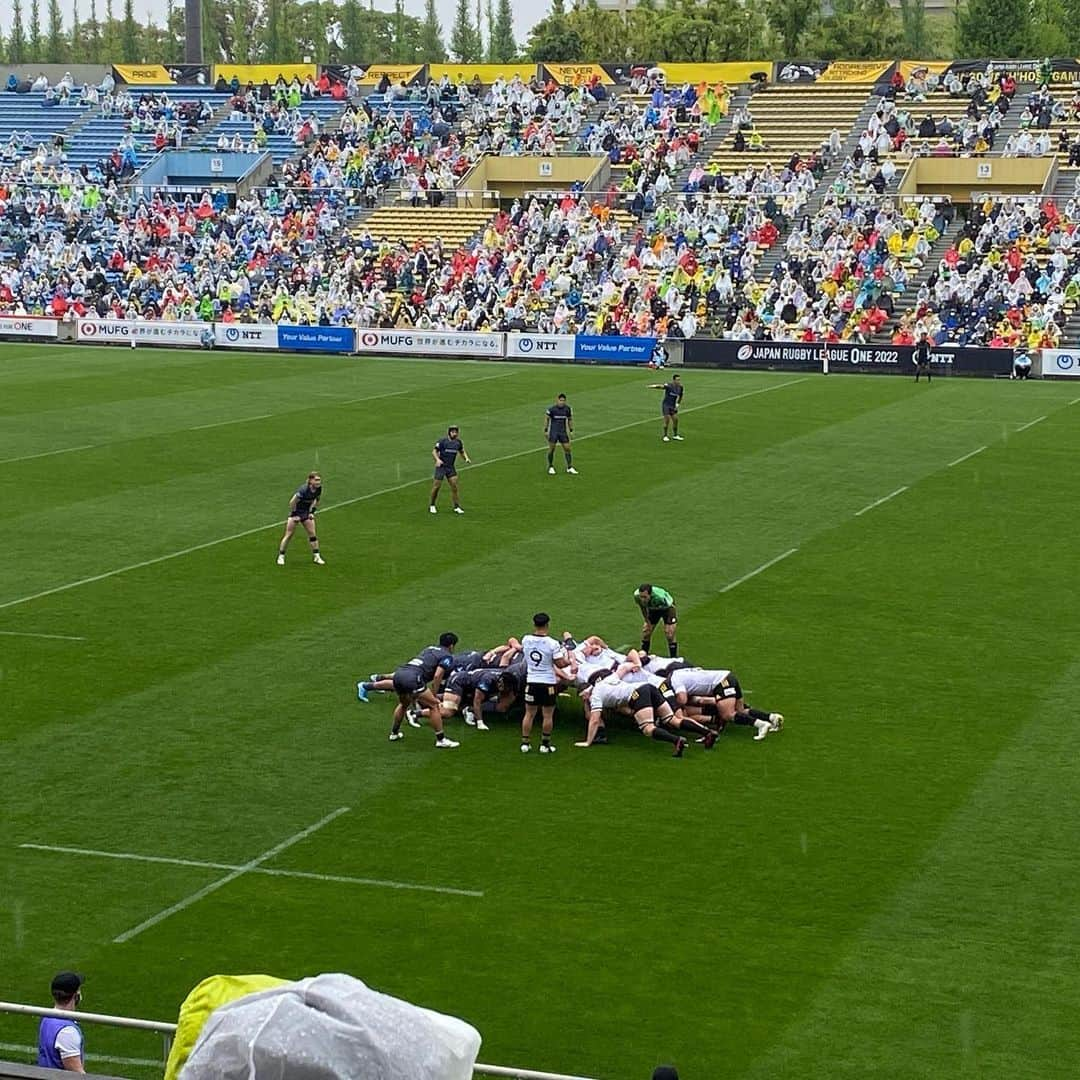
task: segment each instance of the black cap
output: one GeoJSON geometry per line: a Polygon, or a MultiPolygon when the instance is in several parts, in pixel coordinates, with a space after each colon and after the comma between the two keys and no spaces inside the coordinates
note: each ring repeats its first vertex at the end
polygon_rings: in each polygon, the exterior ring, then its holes
{"type": "Polygon", "coordinates": [[[658,1066],[653,1073],[652,1080],[679,1080],[678,1073],[674,1067],[670,1066],[658,1066]]]}
{"type": "Polygon", "coordinates": [[[69,971],[65,971],[57,974],[52,980],[51,989],[53,996],[59,1000],[65,1000],[70,998],[79,991],[84,981],[83,976],[77,973],[69,971]]]}

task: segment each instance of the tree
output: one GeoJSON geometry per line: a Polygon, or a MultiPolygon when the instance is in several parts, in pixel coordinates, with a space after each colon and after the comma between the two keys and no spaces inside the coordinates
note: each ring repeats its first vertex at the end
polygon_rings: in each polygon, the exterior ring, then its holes
{"type": "Polygon", "coordinates": [[[27,58],[32,62],[43,62],[43,42],[41,26],[39,0],[31,0],[30,11],[29,29],[27,41],[27,58]]]}
{"type": "Polygon", "coordinates": [[[887,0],[835,0],[832,13],[818,20],[807,37],[806,48],[807,55],[824,60],[839,59],[857,60],[888,57],[897,53],[900,48],[901,31],[896,17],[887,0]]]}
{"type": "Polygon", "coordinates": [[[492,61],[498,63],[506,63],[512,61],[517,56],[517,45],[514,38],[512,10],[510,0],[498,0],[494,23],[490,31],[489,48],[489,54],[492,61]]]}
{"type": "Polygon", "coordinates": [[[925,0],[899,0],[902,35],[902,45],[905,55],[920,57],[925,55],[928,47],[926,21],[925,0]]]}
{"type": "Polygon", "coordinates": [[[1027,0],[968,0],[967,6],[958,15],[958,55],[1002,59],[1027,55],[1032,28],[1031,7],[1027,0]]]}
{"type": "Polygon", "coordinates": [[[588,0],[583,6],[579,6],[567,15],[567,23],[571,30],[577,34],[581,43],[579,57],[589,57],[601,62],[625,60],[626,38],[626,24],[619,12],[600,9],[596,0],[588,0]]]}
{"type": "Polygon", "coordinates": [[[231,54],[236,63],[249,63],[253,61],[252,44],[252,37],[254,29],[254,20],[257,13],[253,5],[247,0],[232,0],[231,9],[231,29],[232,33],[231,54]]]}
{"type": "MultiPolygon", "coordinates": [[[[485,56],[483,25],[482,0],[476,0],[475,23],[475,32],[476,36],[475,51],[477,61],[482,61],[485,56]]],[[[490,23],[489,25],[489,34],[490,32],[490,23]]]]}
{"type": "Polygon", "coordinates": [[[48,21],[45,51],[45,56],[49,63],[62,63],[67,57],[67,42],[64,32],[62,14],[60,9],[59,0],[48,0],[47,17],[48,21]]]}
{"type": "Polygon", "coordinates": [[[121,59],[127,63],[138,62],[141,58],[140,53],[139,28],[134,16],[133,0],[124,0],[124,14],[120,38],[121,59]]]}
{"type": "Polygon", "coordinates": [[[11,34],[8,40],[8,59],[11,64],[15,65],[23,63],[27,60],[26,42],[22,18],[22,7],[21,0],[14,0],[13,4],[12,27],[11,34]]]}
{"type": "Polygon", "coordinates": [[[449,46],[451,53],[457,61],[462,63],[475,62],[479,59],[477,32],[472,23],[469,5],[469,0],[457,0],[454,24],[452,28],[449,46]]]}
{"type": "MultiPolygon", "coordinates": [[[[343,43],[343,58],[352,63],[368,62],[375,54],[371,41],[372,40],[369,13],[365,11],[358,0],[347,0],[340,8],[341,35],[343,43]]],[[[435,0],[428,0],[432,8],[435,0]]]]}
{"type": "Polygon", "coordinates": [[[583,53],[582,42],[578,32],[571,27],[566,14],[563,0],[552,0],[552,9],[549,15],[532,27],[527,52],[529,57],[537,61],[549,60],[555,62],[563,62],[577,60],[583,53]]]}
{"type": "Polygon", "coordinates": [[[426,62],[440,62],[446,60],[446,50],[442,38],[442,31],[438,17],[435,0],[425,0],[425,12],[420,34],[421,57],[426,62]]]}
{"type": "Polygon", "coordinates": [[[99,44],[99,62],[103,57],[106,62],[111,62],[118,54],[118,42],[117,23],[114,17],[113,0],[105,0],[105,17],[99,44]]]}
{"type": "MultiPolygon", "coordinates": [[[[819,10],[820,6],[819,0],[766,0],[764,8],[769,25],[781,45],[783,57],[796,58],[800,55],[799,46],[803,37],[819,10]]],[[[913,2],[913,0],[900,0],[901,4],[913,2]]],[[[916,50],[910,55],[922,55],[916,50]]],[[[924,0],[914,0],[921,4],[924,0]]]]}
{"type": "Polygon", "coordinates": [[[1067,14],[1062,0],[1032,0],[1032,22],[1030,38],[1030,50],[1036,57],[1069,55],[1072,43],[1067,28],[1067,14]]]}
{"type": "Polygon", "coordinates": [[[406,63],[410,58],[410,46],[406,29],[406,17],[404,9],[404,0],[395,0],[394,13],[394,29],[393,33],[394,45],[391,56],[391,60],[396,63],[406,63]]]}
{"type": "Polygon", "coordinates": [[[80,21],[79,0],[73,0],[72,27],[70,37],[70,54],[74,57],[86,57],[87,55],[85,48],[82,42],[82,28],[80,21]]]}
{"type": "Polygon", "coordinates": [[[88,50],[86,55],[90,61],[96,63],[100,62],[101,52],[101,29],[97,12],[97,0],[90,0],[90,19],[86,31],[88,50]]]}

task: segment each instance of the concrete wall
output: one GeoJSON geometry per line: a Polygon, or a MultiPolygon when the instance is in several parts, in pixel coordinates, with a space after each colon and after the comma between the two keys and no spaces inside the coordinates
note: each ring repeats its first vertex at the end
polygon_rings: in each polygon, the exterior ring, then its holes
{"type": "Polygon", "coordinates": [[[554,192],[564,191],[577,182],[583,182],[587,191],[600,191],[610,169],[608,157],[566,156],[541,157],[531,156],[512,157],[484,156],[462,181],[461,187],[471,190],[498,190],[502,199],[513,199],[534,191],[548,189],[554,192]]]}
{"type": "Polygon", "coordinates": [[[905,174],[899,192],[904,195],[929,194],[949,195],[955,203],[971,203],[973,193],[989,192],[1007,194],[1041,194],[1052,173],[1054,158],[1009,158],[991,157],[981,158],[929,157],[915,159],[905,174]],[[980,168],[989,171],[989,175],[979,175],[980,168]]]}
{"type": "Polygon", "coordinates": [[[81,87],[83,83],[100,84],[107,71],[111,70],[108,66],[93,64],[72,64],[68,65],[50,64],[33,64],[27,63],[18,66],[0,65],[0,86],[6,86],[9,75],[14,72],[20,81],[28,78],[31,82],[44,72],[52,85],[58,83],[67,72],[71,73],[76,87],[81,87]]]}

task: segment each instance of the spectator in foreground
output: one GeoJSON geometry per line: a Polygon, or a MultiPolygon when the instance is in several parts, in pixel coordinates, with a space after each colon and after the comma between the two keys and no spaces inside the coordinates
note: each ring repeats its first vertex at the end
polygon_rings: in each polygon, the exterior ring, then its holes
{"type": "MultiPolygon", "coordinates": [[[[83,1058],[83,1035],[76,1020],[57,1017],[44,1017],[40,1022],[37,1065],[42,1068],[85,1073],[83,1058]]],[[[81,1002],[82,975],[70,971],[58,973],[52,981],[50,988],[56,1010],[75,1011],[81,1002]]]]}

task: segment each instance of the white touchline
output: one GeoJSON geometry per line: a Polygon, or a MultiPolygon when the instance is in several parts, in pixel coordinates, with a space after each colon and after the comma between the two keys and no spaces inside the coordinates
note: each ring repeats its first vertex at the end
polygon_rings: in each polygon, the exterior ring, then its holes
{"type": "MultiPolygon", "coordinates": [[[[92,1053],[88,1053],[84,1056],[87,1060],[151,1068],[155,1068],[160,1072],[162,1065],[162,1060],[122,1057],[92,1053]]],[[[0,1050],[17,1053],[34,1054],[38,1053],[38,1048],[15,1043],[0,1042],[0,1050]]]]}
{"type": "MultiPolygon", "coordinates": [[[[248,871],[249,873],[344,884],[350,884],[482,898],[482,891],[389,880],[262,867],[258,866],[248,871]]],[[[242,869],[238,865],[199,860],[108,851],[65,846],[24,843],[19,845],[20,849],[138,862],[163,864],[196,868],[232,871],[242,869]]]]}
{"type": "Polygon", "coordinates": [[[65,448],[39,453],[5,459],[0,460],[0,465],[38,459],[73,452],[94,448],[96,444],[88,444],[79,446],[65,448]]]}
{"type": "Polygon", "coordinates": [[[800,550],[796,547],[790,549],[768,561],[755,569],[723,587],[720,592],[725,593],[731,590],[763,572],[784,559],[800,550]]]}
{"type": "Polygon", "coordinates": [[[888,501],[902,493],[908,490],[907,485],[899,488],[887,495],[871,503],[855,513],[855,517],[861,516],[870,510],[888,501]]]}
{"type": "MultiPolygon", "coordinates": [[[[140,569],[155,565],[262,532],[282,528],[282,520],[272,522],[112,570],[40,591],[26,596],[0,603],[0,610],[12,607],[140,569]]],[[[421,477],[326,506],[319,513],[349,506],[430,482],[430,473],[421,477]]],[[[778,390],[807,381],[808,376],[720,399],[682,410],[683,414],[778,390]]],[[[575,442],[581,442],[656,421],[656,417],[649,417],[583,436],[575,436],[575,442]]],[[[540,452],[544,447],[536,447],[473,463],[472,468],[499,463],[540,452]]]]}
{"type": "Polygon", "coordinates": [[[984,451],[988,448],[986,444],[956,459],[948,464],[947,467],[953,467],[967,460],[984,451]]]}
{"type": "Polygon", "coordinates": [[[1048,418],[1044,415],[1036,418],[1026,423],[1017,429],[1017,433],[1024,431],[1038,423],[1048,418]]]}
{"type": "Polygon", "coordinates": [[[1075,404],[1080,403],[1080,397],[1074,399],[1068,403],[1070,406],[1075,404]]]}
{"type": "Polygon", "coordinates": [[[11,636],[48,639],[80,642],[88,640],[84,637],[43,633],[4,631],[0,631],[0,636],[11,636]]]}
{"type": "Polygon", "coordinates": [[[350,811],[348,807],[340,807],[312,825],[288,838],[265,852],[194,893],[157,913],[136,926],[120,934],[113,939],[114,943],[124,943],[204,898],[259,866],[304,839],[342,815],[350,811]]]}

